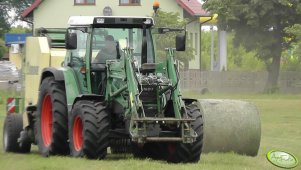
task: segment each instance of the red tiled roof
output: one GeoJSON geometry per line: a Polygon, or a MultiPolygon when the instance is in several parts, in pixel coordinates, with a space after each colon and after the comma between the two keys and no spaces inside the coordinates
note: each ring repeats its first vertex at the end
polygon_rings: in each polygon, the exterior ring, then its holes
{"type": "MultiPolygon", "coordinates": [[[[196,0],[176,0],[177,3],[191,15],[194,16],[207,16],[208,14],[208,12],[202,8],[202,4],[196,0]]],[[[22,14],[21,15],[22,18],[25,18],[29,16],[33,11],[34,10],[44,1],[42,0],[35,0],[35,1],[31,6],[24,10],[22,14]]]]}
{"type": "Polygon", "coordinates": [[[25,18],[32,13],[34,9],[35,9],[39,6],[42,1],[43,0],[35,0],[35,1],[31,6],[24,10],[22,14],[21,15],[22,18],[25,18]]]}
{"type": "Polygon", "coordinates": [[[192,16],[207,16],[210,14],[207,11],[202,8],[202,4],[197,0],[176,0],[176,2],[192,16]]]}

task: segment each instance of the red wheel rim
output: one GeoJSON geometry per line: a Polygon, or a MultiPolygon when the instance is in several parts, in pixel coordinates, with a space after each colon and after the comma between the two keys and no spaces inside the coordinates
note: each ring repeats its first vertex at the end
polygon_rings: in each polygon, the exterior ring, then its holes
{"type": "Polygon", "coordinates": [[[44,145],[47,147],[51,144],[52,140],[52,104],[50,95],[46,94],[43,100],[42,106],[41,121],[41,125],[42,137],[44,145]]]}
{"type": "Polygon", "coordinates": [[[79,115],[75,119],[73,126],[73,139],[74,147],[76,151],[80,151],[82,149],[83,139],[82,135],[83,129],[83,125],[82,120],[79,115]]]}

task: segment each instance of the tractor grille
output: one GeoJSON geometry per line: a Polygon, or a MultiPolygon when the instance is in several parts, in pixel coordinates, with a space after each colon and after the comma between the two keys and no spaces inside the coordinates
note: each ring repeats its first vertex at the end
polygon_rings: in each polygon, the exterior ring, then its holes
{"type": "Polygon", "coordinates": [[[140,99],[142,102],[145,113],[147,117],[154,117],[157,113],[157,86],[151,85],[143,85],[142,88],[143,91],[142,92],[140,95],[140,99]]]}
{"type": "Polygon", "coordinates": [[[157,87],[152,85],[144,85],[143,84],[142,89],[143,90],[140,96],[140,100],[142,100],[144,102],[157,102],[157,87]]]}

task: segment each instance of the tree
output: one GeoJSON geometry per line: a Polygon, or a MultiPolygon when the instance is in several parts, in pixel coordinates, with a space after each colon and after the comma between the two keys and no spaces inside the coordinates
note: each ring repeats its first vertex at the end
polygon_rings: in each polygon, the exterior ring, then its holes
{"type": "Polygon", "coordinates": [[[291,36],[285,30],[285,29],[301,22],[301,0],[222,0],[207,0],[204,7],[211,12],[219,14],[218,23],[219,28],[226,30],[234,30],[235,34],[234,42],[237,46],[240,44],[244,46],[248,51],[254,50],[257,52],[257,56],[266,63],[268,73],[268,79],[265,88],[266,92],[274,92],[278,89],[277,85],[280,67],[281,55],[283,50],[289,47],[294,40],[294,36],[289,42],[286,38],[291,36]]]}
{"type": "Polygon", "coordinates": [[[285,29],[285,31],[291,36],[286,38],[287,41],[293,41],[288,49],[284,51],[282,57],[283,57],[282,62],[283,63],[281,68],[282,70],[293,71],[301,71],[301,24],[296,24],[292,26],[285,29]]]}
{"type": "Polygon", "coordinates": [[[5,45],[5,43],[1,38],[0,41],[0,61],[7,52],[7,49],[5,45]]]}
{"type": "Polygon", "coordinates": [[[13,23],[18,20],[21,13],[24,10],[34,2],[34,0],[21,0],[23,1],[17,0],[1,0],[0,3],[0,37],[3,37],[3,34],[8,31],[13,23]],[[12,18],[12,14],[16,12],[16,16],[12,18]]]}
{"type": "MultiPolygon", "coordinates": [[[[157,28],[161,27],[178,28],[185,28],[187,21],[183,19],[181,19],[178,13],[168,12],[158,11],[157,15],[154,17],[155,23],[155,27],[157,28]]],[[[159,61],[165,58],[166,57],[166,53],[165,48],[170,47],[175,47],[175,38],[177,33],[172,32],[174,33],[159,34],[154,36],[155,40],[157,61],[159,61]]],[[[193,49],[190,44],[186,44],[186,51],[184,52],[176,52],[175,55],[176,59],[177,59],[183,62],[185,66],[183,67],[188,68],[188,64],[190,60],[194,59],[193,49]]],[[[190,41],[185,41],[188,42],[192,42],[190,41]]]]}
{"type": "Polygon", "coordinates": [[[292,26],[285,29],[285,30],[290,36],[289,38],[288,36],[288,41],[289,41],[293,42],[291,44],[291,48],[295,48],[296,50],[296,54],[298,58],[301,58],[301,24],[296,24],[292,26]]]}
{"type": "MultiPolygon", "coordinates": [[[[262,71],[265,69],[265,65],[263,61],[254,56],[256,56],[256,52],[252,51],[247,52],[243,46],[241,45],[237,47],[233,48],[233,42],[234,36],[232,32],[228,32],[227,35],[227,45],[227,70],[230,71],[262,71]]],[[[202,31],[201,42],[202,48],[201,53],[202,51],[201,66],[202,70],[210,70],[211,43],[209,43],[211,40],[211,32],[207,31],[202,31]]],[[[217,51],[218,49],[217,45],[214,46],[214,51],[217,51]]],[[[214,36],[217,37],[217,31],[214,31],[214,36]]],[[[217,44],[217,38],[214,39],[214,44],[217,44]]],[[[217,53],[214,53],[214,56],[217,57],[217,53]]]]}
{"type": "Polygon", "coordinates": [[[17,0],[1,0],[0,3],[0,60],[7,51],[7,49],[3,40],[3,35],[10,30],[12,24],[19,19],[19,17],[22,11],[35,1],[33,0],[21,0],[23,1],[17,0]],[[16,13],[16,17],[12,17],[13,12],[14,13],[16,13]]]}
{"type": "Polygon", "coordinates": [[[19,25],[15,27],[11,27],[11,30],[10,28],[9,33],[31,33],[31,31],[32,33],[31,28],[25,27],[19,25]]]}

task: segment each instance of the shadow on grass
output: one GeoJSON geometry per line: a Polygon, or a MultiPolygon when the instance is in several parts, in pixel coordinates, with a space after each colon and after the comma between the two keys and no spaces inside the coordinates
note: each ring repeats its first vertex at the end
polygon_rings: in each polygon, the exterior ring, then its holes
{"type": "Polygon", "coordinates": [[[127,160],[132,159],[134,158],[132,154],[108,154],[106,158],[104,160],[110,161],[123,160],[127,160]]]}

